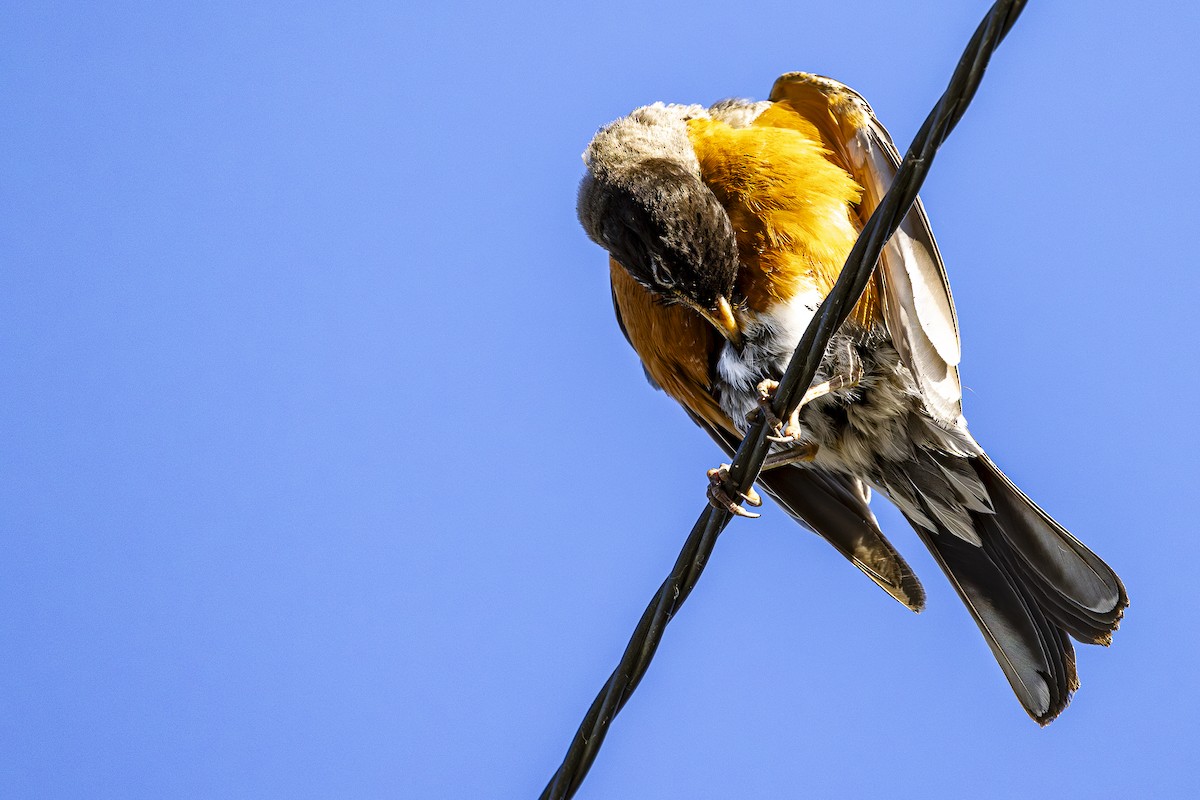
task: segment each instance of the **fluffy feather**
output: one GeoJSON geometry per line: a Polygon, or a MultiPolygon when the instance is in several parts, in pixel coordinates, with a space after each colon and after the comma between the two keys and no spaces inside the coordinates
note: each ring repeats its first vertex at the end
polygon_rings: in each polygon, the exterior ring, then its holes
{"type": "MultiPolygon", "coordinates": [[[[919,200],[886,249],[872,283],[825,354],[816,381],[862,369],[860,382],[812,401],[801,411],[802,446],[817,448],[809,465],[778,468],[761,476],[761,486],[795,519],[820,534],[884,590],[915,611],[924,606],[924,591],[909,567],[884,536],[869,508],[869,484],[890,498],[912,523],[967,606],[1024,708],[1043,725],[1064,709],[1078,683],[1071,638],[1106,645],[1129,600],[1116,573],[1013,486],[972,438],[961,415],[958,327],[945,270],[919,200]]],[[[661,215],[672,210],[650,176],[685,173],[714,196],[725,214],[718,237],[733,237],[736,248],[737,336],[684,305],[667,305],[614,259],[611,267],[614,303],[622,330],[638,354],[652,383],[674,397],[728,454],[736,449],[763,378],[779,378],[822,297],[834,284],[856,235],[893,180],[899,158],[893,143],[860,96],[832,80],[795,72],[777,80],[769,103],[729,101],[710,108],[654,105],[606,127],[588,150],[591,174],[613,176],[629,189],[625,208],[651,207],[661,215]]],[[[613,229],[605,189],[582,192],[580,213],[589,231],[613,229]]],[[[680,212],[664,228],[681,235],[705,218],[680,212]]]]}

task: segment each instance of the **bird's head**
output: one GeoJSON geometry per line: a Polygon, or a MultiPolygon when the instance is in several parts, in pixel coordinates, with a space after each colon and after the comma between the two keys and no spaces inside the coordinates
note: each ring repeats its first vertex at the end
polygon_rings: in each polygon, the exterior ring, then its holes
{"type": "Polygon", "coordinates": [[[733,344],[740,347],[742,336],[735,285],[739,266],[737,246],[730,218],[711,190],[701,181],[699,164],[687,136],[687,118],[707,114],[701,107],[656,105],[643,108],[603,128],[594,138],[583,156],[588,169],[579,190],[578,216],[587,234],[625,268],[631,276],[663,302],[684,304],[702,315],[733,344]]]}

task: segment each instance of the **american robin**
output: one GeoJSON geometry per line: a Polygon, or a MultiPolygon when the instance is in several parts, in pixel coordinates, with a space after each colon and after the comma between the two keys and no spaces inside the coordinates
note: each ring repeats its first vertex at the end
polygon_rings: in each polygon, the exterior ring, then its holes
{"type": "MultiPolygon", "coordinates": [[[[892,181],[900,159],[889,136],[861,96],[833,79],[793,72],[778,79],[767,102],[728,100],[712,106],[651,104],[602,128],[587,147],[578,214],[587,235],[609,252],[614,308],[622,331],[640,357],[648,380],[679,402],[728,454],[736,449],[752,415],[761,411],[818,305],[833,286],[858,233],[892,181]]],[[[924,607],[925,591],[908,565],[882,533],[869,507],[870,487],[892,500],[923,539],[970,611],[1024,708],[1041,725],[1059,715],[1078,685],[1071,637],[1085,643],[1108,644],[1129,599],[1116,573],[1029,499],[997,468],[971,436],[962,415],[957,321],[946,276],[923,206],[918,200],[889,244],[861,300],[826,351],[814,385],[791,420],[775,421],[777,439],[759,483],[795,520],[819,534],[893,597],[917,612],[924,607]]],[[[713,502],[744,512],[722,487],[722,473],[714,472],[713,502]]]]}

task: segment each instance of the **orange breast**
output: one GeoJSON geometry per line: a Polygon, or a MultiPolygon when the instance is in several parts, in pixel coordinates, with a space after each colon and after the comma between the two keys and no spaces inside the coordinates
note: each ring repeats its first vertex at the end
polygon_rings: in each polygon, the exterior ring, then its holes
{"type": "Polygon", "coordinates": [[[614,296],[627,334],[651,378],[670,396],[713,426],[736,434],[735,429],[710,392],[710,365],[723,340],[714,328],[694,311],[681,305],[665,306],[657,302],[647,290],[631,278],[619,263],[610,259],[610,270],[614,296]]]}
{"type": "MultiPolygon", "coordinates": [[[[816,289],[823,296],[830,291],[859,232],[854,210],[862,190],[833,158],[816,127],[787,103],[775,103],[748,128],[736,129],[712,119],[689,120],[689,134],[704,180],[729,213],[736,234],[741,265],[737,283],[751,310],[762,311],[801,292],[816,289]]],[[[682,305],[663,306],[615,261],[609,260],[614,296],[628,336],[650,376],[666,393],[714,427],[736,432],[710,391],[710,366],[724,339],[702,317],[682,305]]],[[[865,324],[881,319],[879,283],[874,277],[855,309],[854,318],[865,324]]]]}

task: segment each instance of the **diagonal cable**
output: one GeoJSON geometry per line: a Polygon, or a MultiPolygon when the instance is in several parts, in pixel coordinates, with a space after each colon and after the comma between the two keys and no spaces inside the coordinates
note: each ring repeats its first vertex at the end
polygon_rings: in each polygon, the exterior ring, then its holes
{"type": "MultiPolygon", "coordinates": [[[[774,412],[779,419],[787,419],[814,378],[830,339],[848,316],[864,290],[886,242],[901,223],[915,199],[938,150],[962,116],[980,84],[989,59],[1025,7],[1025,0],[997,0],[976,30],[959,61],[948,86],[914,138],[887,193],[862,230],[831,293],[823,301],[801,339],[775,393],[774,412]]],[[[730,512],[707,505],[694,525],[673,568],[642,616],[616,668],[592,704],[575,735],[564,760],[541,795],[541,800],[563,800],[573,797],[595,759],[615,715],[619,713],[646,672],[669,621],[696,585],[720,534],[732,519],[730,512]]],[[[760,417],[744,437],[729,471],[730,481],[741,493],[749,490],[757,479],[770,448],[765,420],[760,417]]]]}

